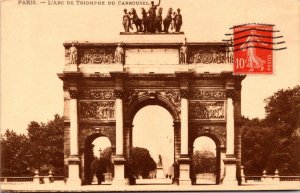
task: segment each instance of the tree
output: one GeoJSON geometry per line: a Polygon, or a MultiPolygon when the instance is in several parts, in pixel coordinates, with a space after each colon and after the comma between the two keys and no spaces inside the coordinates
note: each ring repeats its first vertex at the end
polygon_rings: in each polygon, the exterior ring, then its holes
{"type": "Polygon", "coordinates": [[[300,85],[296,86],[292,89],[289,88],[285,90],[282,89],[276,92],[271,96],[264,100],[267,104],[265,108],[267,116],[266,115],[266,120],[271,123],[284,124],[287,131],[293,132],[297,127],[298,126],[299,128],[300,120],[299,118],[300,114],[300,85]]]}
{"type": "Polygon", "coordinates": [[[101,154],[101,158],[103,161],[103,167],[105,170],[105,172],[113,173],[113,170],[114,166],[112,160],[112,148],[110,147],[108,147],[104,149],[101,154]]]}
{"type": "Polygon", "coordinates": [[[29,167],[30,166],[29,159],[30,155],[29,140],[27,136],[23,134],[18,134],[15,132],[11,130],[6,130],[5,134],[1,136],[1,176],[22,176],[31,174],[29,167]]]}
{"type": "Polygon", "coordinates": [[[91,164],[91,171],[92,175],[96,175],[96,176],[98,180],[98,184],[101,184],[101,181],[104,181],[104,173],[109,172],[107,173],[112,173],[113,171],[113,165],[111,156],[112,154],[112,148],[110,147],[106,147],[101,153],[101,154],[100,158],[94,157],[94,159],[91,164]]]}
{"type": "Polygon", "coordinates": [[[56,114],[53,120],[49,121],[47,124],[43,123],[40,124],[34,121],[30,122],[27,129],[28,133],[29,140],[31,153],[31,165],[33,170],[38,169],[42,175],[46,175],[49,170],[53,170],[54,174],[59,175],[63,175],[63,169],[64,165],[63,156],[64,156],[63,147],[64,141],[63,118],[56,114]]]}
{"type": "Polygon", "coordinates": [[[267,114],[266,118],[266,122],[276,128],[278,133],[278,145],[272,153],[272,161],[269,167],[274,170],[276,167],[282,175],[295,175],[300,174],[299,150],[300,146],[300,86],[298,85],[293,88],[289,88],[284,90],[282,89],[276,92],[270,97],[268,97],[265,101],[267,104],[265,108],[267,114]]]}
{"type": "Polygon", "coordinates": [[[292,89],[282,89],[276,92],[265,100],[266,104],[265,111],[266,109],[266,118],[261,120],[257,119],[252,119],[242,118],[243,131],[242,136],[242,160],[245,167],[245,173],[248,175],[261,175],[262,171],[266,169],[268,173],[273,173],[277,168],[281,175],[300,175],[300,161],[299,163],[300,146],[300,86],[296,86],[292,89]]]}
{"type": "Polygon", "coordinates": [[[196,150],[193,155],[192,160],[192,162],[193,170],[195,174],[202,173],[215,173],[216,171],[216,158],[213,152],[205,150],[206,151],[202,151],[196,150]]]}
{"type": "Polygon", "coordinates": [[[133,174],[136,178],[141,175],[143,178],[147,178],[149,176],[149,172],[155,170],[156,168],[156,163],[152,157],[151,157],[149,152],[147,149],[139,147],[133,147],[131,150],[131,158],[132,156],[131,164],[132,172],[133,174]]]}
{"type": "Polygon", "coordinates": [[[264,169],[268,168],[268,162],[272,161],[270,157],[274,149],[278,145],[277,136],[278,136],[277,131],[274,127],[268,127],[263,120],[255,119],[251,120],[247,119],[243,119],[244,124],[242,136],[242,160],[245,167],[245,173],[248,175],[261,175],[264,169]]]}

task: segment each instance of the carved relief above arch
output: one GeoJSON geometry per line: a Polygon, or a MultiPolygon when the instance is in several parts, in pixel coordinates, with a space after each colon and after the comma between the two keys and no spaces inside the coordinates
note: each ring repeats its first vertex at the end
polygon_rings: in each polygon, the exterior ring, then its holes
{"type": "Polygon", "coordinates": [[[226,147],[226,127],[224,126],[203,126],[199,127],[196,127],[191,129],[191,133],[190,135],[192,144],[193,144],[195,140],[199,137],[203,136],[207,136],[211,138],[215,142],[217,147],[223,148],[226,147]]]}
{"type": "Polygon", "coordinates": [[[82,153],[83,149],[84,150],[86,142],[91,142],[98,137],[99,137],[103,136],[108,138],[110,140],[112,147],[115,147],[116,142],[115,135],[115,127],[113,126],[82,126],[84,127],[80,127],[79,132],[79,136],[78,134],[79,140],[78,138],[79,143],[79,147],[82,153]]]}
{"type": "Polygon", "coordinates": [[[124,98],[124,103],[125,119],[128,121],[132,121],[136,113],[142,108],[148,105],[158,105],[164,108],[169,111],[172,116],[174,121],[176,121],[180,120],[180,93],[179,89],[172,89],[164,90],[154,89],[148,90],[137,89],[135,90],[130,90],[126,91],[124,98]]]}

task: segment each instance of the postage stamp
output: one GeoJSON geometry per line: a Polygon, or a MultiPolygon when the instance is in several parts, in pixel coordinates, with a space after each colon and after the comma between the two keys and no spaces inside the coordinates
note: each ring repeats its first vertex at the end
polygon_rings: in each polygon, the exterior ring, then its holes
{"type": "Polygon", "coordinates": [[[242,25],[233,27],[233,41],[234,63],[234,74],[273,74],[273,25],[257,24],[248,24],[246,25],[242,25]]]}

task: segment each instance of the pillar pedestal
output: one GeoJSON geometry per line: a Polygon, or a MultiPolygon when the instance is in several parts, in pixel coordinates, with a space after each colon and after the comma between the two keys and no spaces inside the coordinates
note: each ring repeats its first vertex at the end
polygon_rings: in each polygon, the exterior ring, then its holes
{"type": "Polygon", "coordinates": [[[223,159],[225,166],[225,176],[223,180],[223,185],[237,186],[238,184],[238,182],[236,176],[236,164],[237,160],[234,155],[225,155],[227,156],[223,159]]]}
{"type": "Polygon", "coordinates": [[[69,165],[68,170],[68,174],[67,185],[78,186],[82,185],[81,184],[81,179],[79,178],[79,174],[80,158],[79,160],[78,156],[70,156],[68,159],[68,163],[69,165]]]}
{"type": "Polygon", "coordinates": [[[114,169],[114,178],[111,185],[122,186],[126,184],[126,182],[124,175],[125,169],[125,164],[126,160],[124,159],[123,155],[116,155],[113,157],[114,169]]]}
{"type": "Polygon", "coordinates": [[[188,155],[180,155],[180,157],[178,161],[179,165],[179,185],[191,185],[190,172],[190,157],[189,159],[188,155]]]}
{"type": "Polygon", "coordinates": [[[69,64],[64,67],[64,72],[77,72],[78,70],[78,68],[76,64],[69,64]]]}

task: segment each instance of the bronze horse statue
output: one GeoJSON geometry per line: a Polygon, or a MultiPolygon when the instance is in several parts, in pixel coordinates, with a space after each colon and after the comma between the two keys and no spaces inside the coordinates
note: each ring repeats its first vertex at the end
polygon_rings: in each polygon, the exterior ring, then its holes
{"type": "Polygon", "coordinates": [[[135,9],[133,7],[131,10],[132,24],[135,24],[137,32],[139,32],[143,31],[142,25],[142,21],[138,16],[135,9]]]}

